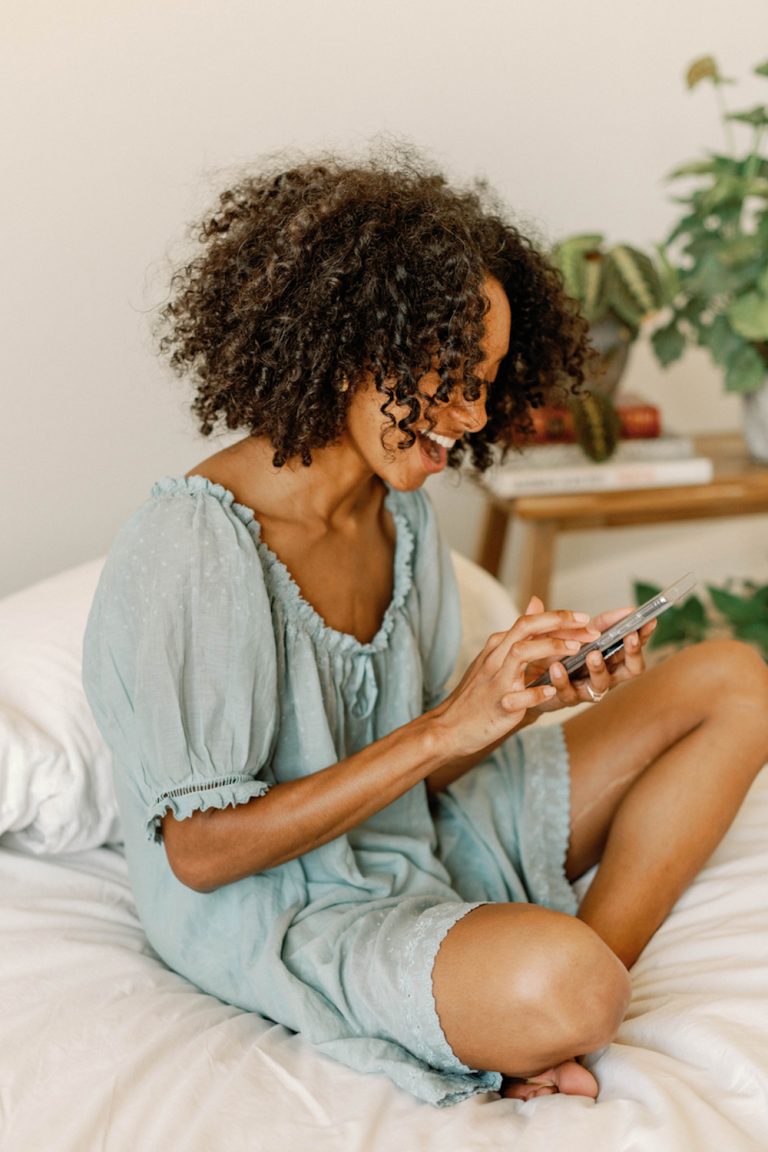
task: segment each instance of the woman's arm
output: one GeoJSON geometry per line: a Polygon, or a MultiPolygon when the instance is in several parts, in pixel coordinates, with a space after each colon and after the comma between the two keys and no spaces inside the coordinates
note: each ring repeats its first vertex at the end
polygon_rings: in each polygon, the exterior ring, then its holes
{"type": "MultiPolygon", "coordinates": [[[[599,651],[588,656],[586,679],[571,681],[560,661],[549,664],[545,661],[531,663],[528,672],[535,674],[550,670],[556,691],[549,700],[528,710],[522,720],[516,727],[517,731],[535,722],[544,711],[552,711],[594,701],[616,685],[641,674],[645,669],[643,646],[655,628],[657,621],[651,621],[638,633],[631,633],[625,639],[624,647],[606,662],[599,651]],[[590,686],[594,694],[590,696],[590,686]]],[[[503,736],[494,743],[474,754],[460,759],[456,758],[430,774],[426,782],[430,795],[441,791],[492,754],[507,737],[503,736]]],[[[627,608],[604,613],[589,621],[593,636],[603,632],[632,610],[627,608]]],[[[532,597],[526,609],[526,614],[543,613],[543,602],[537,597],[532,597]]],[[[436,711],[446,707],[450,700],[450,696],[436,711]]]]}
{"type": "Polygon", "coordinates": [[[452,694],[438,707],[351,756],[309,776],[275,785],[267,794],[232,808],[205,810],[179,821],[167,813],[163,820],[163,837],[170,866],[181,883],[203,892],[277,866],[322,845],[363,822],[424,779],[446,767],[472,759],[507,736],[523,722],[527,711],[553,696],[554,688],[525,688],[525,670],[531,662],[543,659],[554,661],[579,648],[587,617],[565,611],[522,616],[509,631],[492,636],[452,694]],[[573,641],[551,636],[555,631],[573,635],[573,641]]]}

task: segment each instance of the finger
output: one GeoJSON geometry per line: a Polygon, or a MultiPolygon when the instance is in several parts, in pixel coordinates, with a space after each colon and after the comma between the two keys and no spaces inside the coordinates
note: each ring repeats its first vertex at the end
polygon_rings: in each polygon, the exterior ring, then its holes
{"type": "Polygon", "coordinates": [[[584,644],[594,641],[600,634],[597,630],[591,627],[580,628],[576,627],[562,632],[556,630],[551,633],[552,638],[563,639],[578,639],[584,644]]]}
{"type": "Polygon", "coordinates": [[[657,620],[655,619],[650,621],[641,628],[639,632],[639,635],[641,643],[645,643],[651,636],[657,625],[657,620]]]}
{"type": "Polygon", "coordinates": [[[500,702],[501,707],[505,712],[512,713],[523,711],[537,706],[551,699],[556,693],[555,687],[550,685],[533,688],[527,688],[512,692],[505,693],[500,702]]]}
{"type": "Polygon", "coordinates": [[[599,634],[591,627],[589,616],[585,613],[561,610],[538,613],[519,617],[510,631],[516,632],[516,639],[522,635],[531,636],[535,634],[565,632],[570,639],[575,631],[586,632],[593,638],[599,634]]]}
{"type": "Polygon", "coordinates": [[[545,633],[557,632],[558,637],[569,638],[582,642],[594,640],[598,634],[589,627],[589,618],[587,614],[568,611],[558,611],[520,617],[506,633],[496,634],[489,638],[486,647],[488,653],[494,653],[494,659],[500,666],[507,657],[511,646],[521,640],[545,633]]]}
{"type": "MultiPolygon", "coordinates": [[[[588,618],[583,613],[563,612],[551,612],[519,618],[498,644],[489,649],[493,652],[493,662],[501,666],[507,658],[514,644],[558,631],[558,639],[572,639],[582,645],[585,634],[590,641],[597,635],[585,629],[588,618]]],[[[564,653],[548,654],[555,657],[564,653]]]]}
{"type": "Polygon", "coordinates": [[[532,595],[525,610],[524,615],[538,614],[544,612],[544,605],[542,600],[537,595],[532,595]]]}
{"type": "Polygon", "coordinates": [[[586,664],[588,675],[583,684],[585,698],[592,698],[587,690],[587,683],[596,695],[600,695],[608,691],[611,686],[611,673],[602,654],[598,651],[589,654],[586,664]]]}
{"type": "Polygon", "coordinates": [[[595,627],[601,632],[605,631],[634,611],[635,609],[631,607],[626,607],[605,611],[593,617],[591,623],[595,627]]]}
{"type": "Polygon", "coordinates": [[[581,698],[576,685],[577,682],[571,681],[564,667],[561,663],[557,662],[550,666],[549,672],[551,683],[556,689],[559,700],[565,705],[572,705],[580,702],[581,698]]]}
{"type": "Polygon", "coordinates": [[[637,633],[630,633],[624,640],[624,657],[623,664],[627,676],[636,676],[642,673],[645,669],[645,660],[640,637],[637,633]]]}
{"type": "Polygon", "coordinates": [[[517,641],[510,647],[506,659],[515,661],[519,669],[533,662],[540,661],[548,663],[566,656],[575,654],[581,647],[581,643],[576,640],[564,640],[548,637],[517,641]]]}

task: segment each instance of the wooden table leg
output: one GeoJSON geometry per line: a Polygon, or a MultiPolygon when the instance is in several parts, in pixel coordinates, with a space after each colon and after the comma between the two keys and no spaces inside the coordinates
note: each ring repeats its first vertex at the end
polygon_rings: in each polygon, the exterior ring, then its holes
{"type": "Polygon", "coordinates": [[[526,523],[525,539],[520,564],[520,570],[518,583],[519,609],[523,613],[531,597],[534,593],[543,600],[546,610],[551,607],[549,600],[551,579],[557,530],[557,522],[553,520],[541,520],[526,523]]]}
{"type": "Polygon", "coordinates": [[[491,499],[486,502],[486,510],[477,563],[491,574],[498,577],[504,550],[511,511],[502,508],[491,499]]]}

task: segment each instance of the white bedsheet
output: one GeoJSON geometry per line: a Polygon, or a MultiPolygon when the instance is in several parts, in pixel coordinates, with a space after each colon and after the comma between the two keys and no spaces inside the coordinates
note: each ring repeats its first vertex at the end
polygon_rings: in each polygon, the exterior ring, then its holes
{"type": "Polygon", "coordinates": [[[489,1149],[584,1152],[758,1152],[768,1147],[768,775],[763,772],[724,843],[643,954],[633,973],[634,1001],[616,1040],[594,1063],[602,1087],[597,1105],[578,1098],[550,1097],[524,1104],[483,1096],[440,1110],[415,1101],[382,1077],[358,1075],[322,1057],[286,1030],[204,995],[153,957],[138,923],[121,855],[107,848],[55,859],[0,848],[0,1114],[3,1152],[282,1152],[465,1152],[489,1149]]]}

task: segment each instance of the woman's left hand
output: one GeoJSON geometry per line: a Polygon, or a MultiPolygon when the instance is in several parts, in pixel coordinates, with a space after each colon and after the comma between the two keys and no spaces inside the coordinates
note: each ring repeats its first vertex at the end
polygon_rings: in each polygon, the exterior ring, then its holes
{"type": "MultiPolygon", "coordinates": [[[[556,695],[535,710],[539,712],[550,711],[587,702],[596,703],[618,684],[640,675],[645,669],[643,647],[656,626],[656,622],[652,621],[637,632],[629,633],[624,640],[623,646],[606,661],[600,652],[591,652],[586,661],[587,675],[570,680],[561,661],[536,670],[538,675],[549,670],[552,685],[557,689],[556,695]]],[[[601,613],[592,619],[589,626],[603,632],[628,615],[634,609],[624,608],[601,613]]],[[[544,610],[543,602],[537,597],[532,597],[525,614],[533,614],[544,610]]]]}

